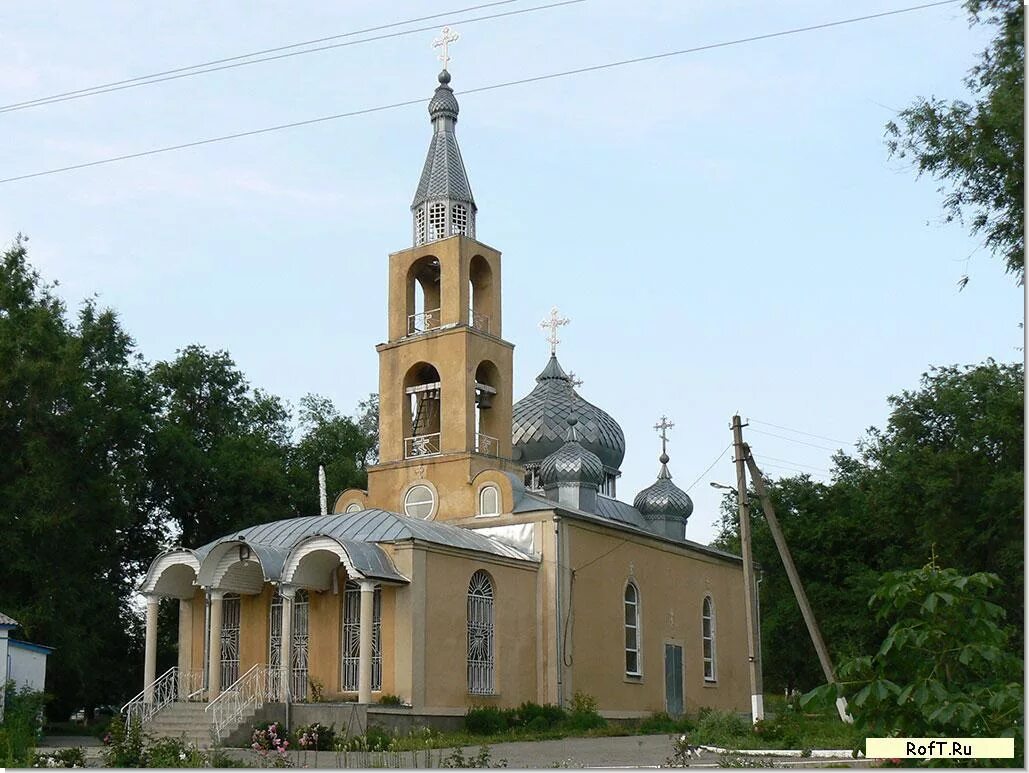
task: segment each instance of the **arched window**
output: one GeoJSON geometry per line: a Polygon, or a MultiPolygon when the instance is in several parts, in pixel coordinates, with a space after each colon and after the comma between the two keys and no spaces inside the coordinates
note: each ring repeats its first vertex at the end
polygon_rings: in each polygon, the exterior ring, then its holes
{"type": "MultiPolygon", "coordinates": [[[[359,682],[360,618],[361,593],[359,582],[347,581],[343,596],[343,615],[341,649],[342,653],[341,674],[341,688],[345,691],[357,691],[359,682]]],[[[376,585],[373,596],[372,675],[372,691],[382,691],[381,611],[381,586],[376,585]]]]}
{"type": "Polygon", "coordinates": [[[704,676],[705,681],[712,682],[716,680],[715,620],[712,598],[706,595],[703,602],[702,617],[702,629],[704,676]]]}
{"type": "Polygon", "coordinates": [[[495,516],[499,514],[500,510],[500,498],[499,491],[496,486],[491,485],[487,485],[480,490],[479,499],[479,516],[495,516]]]}
{"type": "Polygon", "coordinates": [[[639,605],[639,590],[633,582],[629,581],[626,585],[624,595],[625,654],[625,671],[627,676],[640,676],[642,672],[640,660],[640,628],[639,605]]]}
{"type": "Polygon", "coordinates": [[[404,500],[404,506],[405,514],[412,517],[426,519],[432,514],[435,503],[435,498],[432,490],[427,486],[423,484],[417,484],[409,489],[404,500]]]}
{"type": "Polygon", "coordinates": [[[495,654],[494,637],[494,590],[490,575],[480,569],[472,575],[469,585],[467,600],[467,672],[469,693],[477,695],[494,695],[494,658],[495,654]]]}
{"type": "Polygon", "coordinates": [[[358,512],[363,509],[362,505],[358,502],[352,502],[346,507],[344,512],[348,514],[358,512]]]}
{"type": "Polygon", "coordinates": [[[455,204],[452,209],[452,222],[451,235],[462,234],[467,234],[468,220],[468,212],[466,206],[459,204],[455,204]]]}

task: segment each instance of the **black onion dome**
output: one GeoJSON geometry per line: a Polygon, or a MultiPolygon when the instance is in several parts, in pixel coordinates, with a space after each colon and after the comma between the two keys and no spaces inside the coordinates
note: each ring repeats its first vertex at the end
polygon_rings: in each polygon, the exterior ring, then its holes
{"type": "Polygon", "coordinates": [[[565,441],[568,417],[577,417],[576,431],[579,444],[597,456],[608,470],[618,470],[625,455],[625,438],[621,427],[610,415],[577,394],[569,377],[559,364],[556,356],[552,355],[547,365],[537,378],[537,386],[513,406],[512,443],[521,455],[515,457],[523,464],[541,461],[561,448],[565,441]]]}
{"type": "Polygon", "coordinates": [[[660,456],[661,466],[657,481],[649,487],[642,490],[636,497],[633,504],[636,509],[647,518],[662,516],[681,517],[685,522],[693,512],[693,503],[688,494],[673,483],[667,465],[669,458],[666,453],[660,456]]]}
{"type": "Polygon", "coordinates": [[[584,484],[599,487],[606,477],[603,464],[598,456],[582,446],[578,441],[576,417],[570,417],[567,422],[566,440],[558,450],[544,458],[540,465],[539,476],[540,483],[545,487],[553,485],[570,484],[584,484]]]}

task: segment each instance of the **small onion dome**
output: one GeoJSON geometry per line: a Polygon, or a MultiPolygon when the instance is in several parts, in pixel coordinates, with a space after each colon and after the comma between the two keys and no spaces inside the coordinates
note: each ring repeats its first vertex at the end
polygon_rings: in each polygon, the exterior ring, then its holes
{"type": "Polygon", "coordinates": [[[529,394],[514,403],[512,414],[512,440],[517,459],[523,464],[539,462],[562,447],[566,433],[568,416],[578,417],[577,438],[581,445],[599,457],[610,473],[620,469],[626,450],[624,434],[618,423],[607,413],[578,395],[570,378],[560,365],[556,357],[552,354],[546,366],[536,379],[537,385],[529,394]]]}
{"type": "Polygon", "coordinates": [[[667,465],[669,458],[667,454],[663,453],[660,457],[661,468],[656,482],[639,493],[634,500],[634,507],[648,519],[660,517],[679,517],[686,521],[693,512],[693,503],[688,494],[676,486],[672,481],[667,465]]]}
{"type": "Polygon", "coordinates": [[[450,84],[451,76],[447,70],[443,70],[438,77],[440,85],[436,89],[434,95],[427,106],[431,118],[435,119],[440,116],[445,116],[456,120],[459,112],[459,106],[450,84]]]}
{"type": "Polygon", "coordinates": [[[544,488],[559,485],[577,484],[598,488],[606,478],[603,464],[597,455],[580,445],[576,430],[577,418],[571,417],[567,420],[568,428],[565,443],[556,451],[545,458],[540,464],[539,479],[544,488]]]}

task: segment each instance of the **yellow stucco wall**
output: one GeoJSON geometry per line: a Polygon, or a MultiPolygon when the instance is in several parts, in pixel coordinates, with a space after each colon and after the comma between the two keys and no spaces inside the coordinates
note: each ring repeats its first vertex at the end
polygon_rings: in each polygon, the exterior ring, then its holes
{"type": "Polygon", "coordinates": [[[426,633],[425,660],[425,706],[429,708],[460,707],[470,705],[514,706],[537,698],[536,657],[536,566],[479,560],[466,554],[429,549],[425,556],[425,585],[426,601],[424,623],[426,633]],[[494,585],[495,675],[496,694],[492,696],[469,695],[467,685],[467,589],[472,574],[482,568],[490,574],[494,585]]]}
{"type": "Polygon", "coordinates": [[[687,556],[684,549],[644,538],[628,541],[616,532],[564,519],[567,536],[568,566],[575,569],[571,590],[572,608],[569,637],[574,642],[573,663],[566,676],[566,695],[580,689],[595,696],[601,710],[665,711],[664,644],[680,644],[684,650],[685,705],[688,711],[703,707],[750,711],[750,697],[741,565],[694,552],[687,556]],[[640,592],[642,678],[625,676],[624,586],[631,577],[640,592]],[[705,595],[710,594],[715,605],[716,683],[704,681],[701,627],[701,608],[705,595]]]}

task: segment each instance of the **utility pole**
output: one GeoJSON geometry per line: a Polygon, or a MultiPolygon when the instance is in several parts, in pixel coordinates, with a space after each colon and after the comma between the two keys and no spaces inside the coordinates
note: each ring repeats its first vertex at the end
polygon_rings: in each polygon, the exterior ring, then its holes
{"type": "Polygon", "coordinates": [[[739,414],[733,416],[732,425],[736,470],[741,544],[742,548],[745,609],[747,628],[748,659],[751,687],[752,719],[755,723],[764,718],[763,703],[763,688],[760,655],[759,624],[757,613],[756,588],[752,557],[750,512],[747,488],[745,465],[745,446],[742,439],[742,424],[739,414]]]}
{"type": "MultiPolygon", "coordinates": [[[[778,551],[782,560],[827,682],[832,683],[837,682],[832,663],[790,552],[765,486],[761,472],[758,468],[748,445],[738,440],[737,451],[737,467],[744,461],[748,467],[778,551]]],[[[841,697],[836,702],[839,715],[844,722],[853,722],[848,712],[845,699],[841,697]]],[[[738,426],[738,417],[734,417],[734,426],[738,426]]]]}

